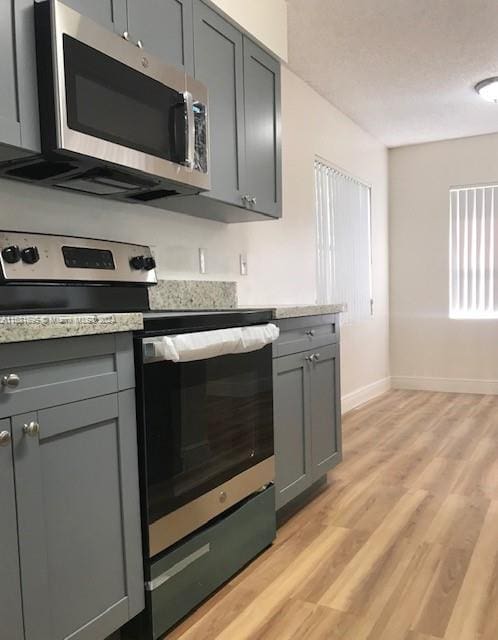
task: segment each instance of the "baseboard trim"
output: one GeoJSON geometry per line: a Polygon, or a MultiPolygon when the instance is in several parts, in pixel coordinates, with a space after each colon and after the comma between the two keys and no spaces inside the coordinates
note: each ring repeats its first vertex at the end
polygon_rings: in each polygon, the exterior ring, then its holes
{"type": "Polygon", "coordinates": [[[391,379],[392,388],[397,389],[419,390],[461,393],[465,393],[489,395],[498,395],[498,380],[487,380],[471,379],[420,377],[412,376],[393,376],[391,379]]]}
{"type": "Polygon", "coordinates": [[[367,402],[391,389],[391,377],[386,377],[356,390],[341,397],[341,409],[343,414],[367,402]]]}

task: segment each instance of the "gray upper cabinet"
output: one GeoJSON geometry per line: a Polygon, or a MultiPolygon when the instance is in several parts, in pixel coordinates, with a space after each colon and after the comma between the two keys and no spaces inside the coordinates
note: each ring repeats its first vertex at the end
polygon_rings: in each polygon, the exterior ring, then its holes
{"type": "Polygon", "coordinates": [[[209,95],[210,158],[211,190],[198,196],[175,198],[168,200],[172,210],[229,222],[276,218],[281,216],[280,90],[280,64],[221,16],[200,0],[194,0],[193,7],[194,43],[194,76],[208,87],[209,95]]]}
{"type": "Polygon", "coordinates": [[[143,45],[144,49],[169,64],[179,67],[183,67],[189,75],[193,73],[193,45],[192,22],[192,0],[127,0],[128,20],[128,29],[131,39],[136,43],[139,39],[143,45]]]}
{"type": "Polygon", "coordinates": [[[0,613],[1,637],[10,640],[21,640],[23,636],[23,628],[19,565],[14,476],[11,439],[11,426],[9,420],[0,420],[0,541],[1,545],[0,560],[0,613]]]}
{"type": "Polygon", "coordinates": [[[244,37],[244,77],[247,174],[246,187],[249,199],[248,204],[252,209],[274,217],[281,217],[281,163],[280,134],[280,64],[249,39],[244,37]]]}
{"type": "Polygon", "coordinates": [[[274,347],[273,374],[274,378],[274,416],[276,471],[276,505],[278,509],[297,497],[342,460],[339,349],[338,317],[328,316],[326,320],[322,317],[292,319],[280,321],[281,335],[274,347]]]}
{"type": "MultiPolygon", "coordinates": [[[[202,194],[168,198],[168,209],[203,217],[230,222],[279,218],[281,214],[282,199],[281,188],[280,63],[209,6],[200,0],[61,0],[65,4],[111,31],[127,37],[132,45],[138,45],[170,65],[182,68],[207,86],[209,93],[209,118],[211,190],[202,194]]],[[[0,13],[0,53],[3,61],[0,70],[0,162],[36,155],[41,152],[38,101],[33,0],[4,0],[0,13]]]]}
{"type": "Polygon", "coordinates": [[[339,352],[338,345],[331,345],[319,349],[314,352],[313,364],[310,368],[311,376],[310,392],[311,396],[311,431],[312,453],[312,479],[315,480],[319,478],[336,465],[340,458],[341,445],[339,367],[339,352]]]}
{"type": "Polygon", "coordinates": [[[112,31],[122,34],[126,29],[126,0],[62,0],[63,3],[112,31]]]}
{"type": "Polygon", "coordinates": [[[243,35],[225,20],[200,1],[195,0],[194,7],[195,77],[208,87],[209,97],[211,190],[203,195],[239,206],[243,204],[243,182],[245,175],[245,150],[243,65],[243,35]]]}
{"type": "Polygon", "coordinates": [[[0,392],[0,405],[4,413],[9,409],[22,411],[0,421],[0,431],[11,431],[13,445],[11,462],[8,447],[0,447],[1,513],[0,526],[1,540],[10,552],[0,559],[0,595],[6,594],[0,605],[0,612],[13,632],[6,637],[12,640],[102,640],[118,629],[143,609],[144,597],[138,479],[138,465],[133,363],[131,333],[0,345],[0,358],[19,379],[18,387],[0,392]],[[22,599],[24,629],[20,628],[18,607],[22,599]],[[8,615],[3,613],[4,603],[9,607],[8,615]]]}
{"type": "Polygon", "coordinates": [[[0,85],[2,89],[2,95],[0,101],[0,137],[3,143],[17,146],[21,146],[21,129],[19,119],[16,80],[17,71],[15,57],[15,41],[12,27],[14,19],[15,4],[11,1],[6,1],[0,13],[0,53],[2,61],[0,68],[0,85]]]}
{"type": "Polygon", "coordinates": [[[35,50],[33,0],[4,0],[0,12],[0,52],[2,63],[0,67],[0,161],[12,160],[37,153],[40,149],[35,50]]]}

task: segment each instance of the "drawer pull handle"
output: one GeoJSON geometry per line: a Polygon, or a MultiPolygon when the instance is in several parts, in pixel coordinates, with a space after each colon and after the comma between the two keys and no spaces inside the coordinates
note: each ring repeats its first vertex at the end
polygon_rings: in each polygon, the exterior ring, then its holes
{"type": "Polygon", "coordinates": [[[306,333],[307,336],[313,337],[315,334],[314,330],[307,330],[306,333]]]}
{"type": "Polygon", "coordinates": [[[32,420],[29,424],[25,424],[23,427],[23,433],[28,436],[30,437],[34,437],[38,436],[40,431],[40,427],[38,423],[32,420]]]}
{"type": "Polygon", "coordinates": [[[314,359],[317,360],[321,359],[320,358],[320,353],[315,353],[314,355],[314,359]]]}
{"type": "Polygon", "coordinates": [[[5,447],[9,445],[11,441],[11,435],[9,431],[1,431],[0,434],[0,447],[5,447]]]}
{"type": "Polygon", "coordinates": [[[0,381],[3,387],[14,388],[18,387],[20,382],[20,377],[16,374],[11,374],[7,375],[3,375],[0,381]]]}

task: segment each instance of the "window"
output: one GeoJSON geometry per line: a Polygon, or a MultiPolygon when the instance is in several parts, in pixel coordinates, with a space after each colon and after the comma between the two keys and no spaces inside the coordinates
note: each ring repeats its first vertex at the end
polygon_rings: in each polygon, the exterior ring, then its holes
{"type": "Polygon", "coordinates": [[[449,241],[450,245],[449,268],[450,275],[449,290],[450,309],[449,314],[451,318],[498,318],[498,296],[496,290],[498,279],[495,275],[495,246],[497,242],[498,204],[498,186],[490,185],[476,187],[454,188],[450,189],[450,226],[449,241]]]}
{"type": "Polygon", "coordinates": [[[336,303],[346,303],[347,309],[342,321],[349,323],[361,322],[371,317],[373,308],[371,272],[371,229],[370,212],[371,190],[369,186],[341,172],[321,160],[316,159],[315,166],[316,213],[317,237],[317,284],[319,304],[336,303]]]}

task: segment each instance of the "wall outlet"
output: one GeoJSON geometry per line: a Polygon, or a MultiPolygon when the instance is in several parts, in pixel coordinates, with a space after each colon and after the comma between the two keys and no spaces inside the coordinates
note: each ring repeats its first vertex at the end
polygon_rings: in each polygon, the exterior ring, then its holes
{"type": "Polygon", "coordinates": [[[240,265],[240,273],[243,277],[248,275],[248,267],[247,254],[243,253],[239,255],[240,265]]]}
{"type": "Polygon", "coordinates": [[[206,264],[206,258],[207,250],[204,248],[199,248],[199,270],[201,274],[205,274],[207,269],[206,264]]]}

